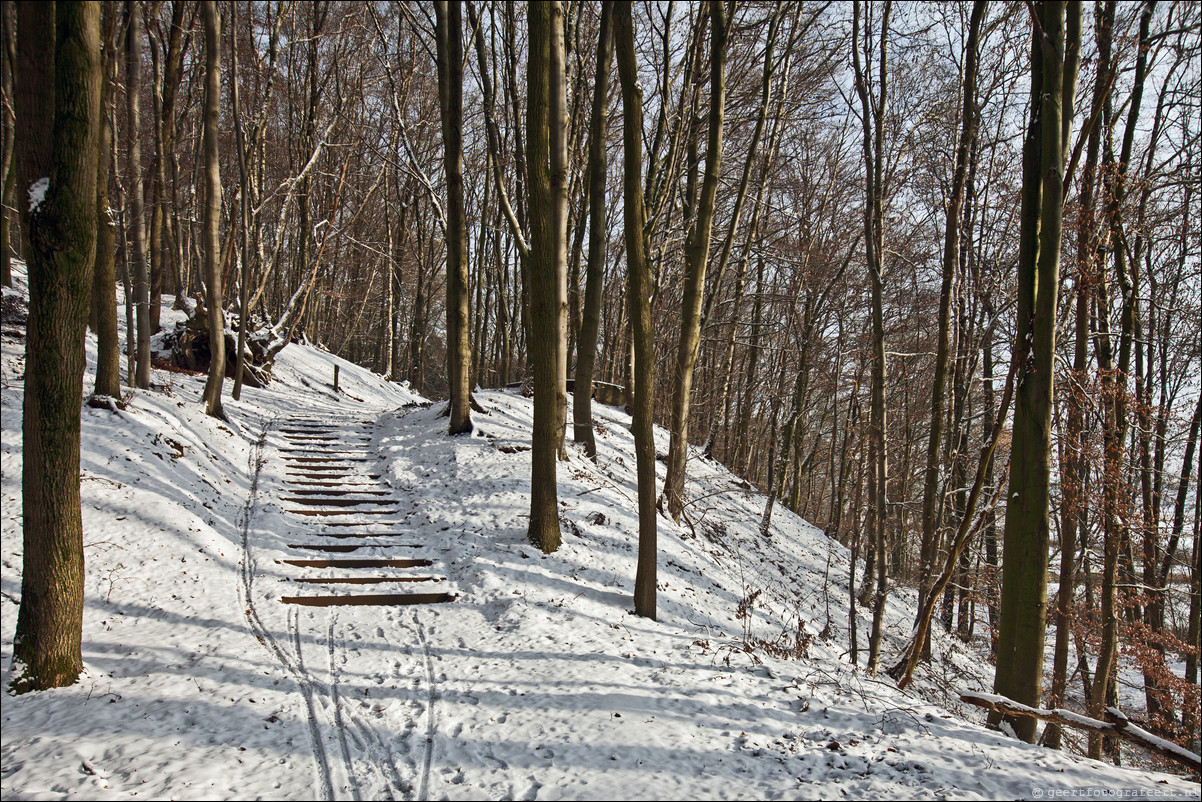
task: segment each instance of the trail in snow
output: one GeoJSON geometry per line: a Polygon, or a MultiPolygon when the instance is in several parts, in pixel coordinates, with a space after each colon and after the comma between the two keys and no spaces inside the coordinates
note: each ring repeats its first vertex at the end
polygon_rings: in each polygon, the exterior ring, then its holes
{"type": "MultiPolygon", "coordinates": [[[[317,349],[295,344],[280,353],[272,385],[227,403],[228,424],[203,416],[203,377],[153,372],[153,391],[134,394],[126,411],[82,409],[82,493],[87,567],[83,649],[87,672],[76,687],[3,699],[0,780],[5,798],[557,799],[1021,798],[1112,793],[1198,799],[1197,783],[1140,768],[1123,769],[1016,742],[980,726],[984,716],[957,703],[957,691],[987,688],[993,668],[979,656],[985,640],[967,646],[938,630],[933,635],[936,656],[904,694],[847,663],[848,551],[784,509],[775,511],[770,539],[757,532],[764,499],[716,463],[691,459],[687,489],[693,529],[659,521],[659,621],[642,620],[631,612],[637,536],[633,439],[621,410],[594,405],[599,454],[595,464],[573,449],[558,467],[563,548],[546,556],[526,543],[532,403],[516,394],[482,390],[473,436],[447,437],[445,420],[406,390],[317,349]],[[282,430],[294,418],[338,429],[356,460],[301,472],[282,430]],[[388,606],[314,607],[284,598],[366,595],[373,587],[455,597],[453,602],[401,609],[388,606]],[[397,560],[407,563],[355,569],[290,563],[306,558],[397,560]],[[321,474],[310,487],[289,481],[299,472],[321,474]],[[343,514],[349,508],[388,510],[386,515],[343,514]],[[337,365],[344,393],[333,393],[330,378],[337,365]],[[804,650],[786,651],[800,634],[808,637],[804,650]]],[[[1,427],[0,682],[8,679],[22,556],[20,512],[22,361],[7,324],[3,336],[1,427]]],[[[885,652],[902,648],[913,620],[914,591],[899,587],[889,596],[885,652]]],[[[297,435],[314,447],[331,439],[309,428],[297,435]]]]}

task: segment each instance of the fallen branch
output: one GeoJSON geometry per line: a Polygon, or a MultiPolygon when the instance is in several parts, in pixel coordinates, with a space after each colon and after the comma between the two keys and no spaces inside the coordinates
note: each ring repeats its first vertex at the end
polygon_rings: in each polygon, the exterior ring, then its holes
{"type": "Polygon", "coordinates": [[[1188,768],[1196,773],[1202,772],[1202,756],[1186,749],[1175,743],[1159,737],[1130,722],[1126,715],[1116,708],[1110,706],[1106,710],[1107,721],[1101,721],[1064,709],[1051,710],[1031,707],[999,695],[969,692],[960,695],[961,701],[1006,715],[1027,717],[1107,735],[1112,735],[1144,748],[1165,758],[1188,768]]]}

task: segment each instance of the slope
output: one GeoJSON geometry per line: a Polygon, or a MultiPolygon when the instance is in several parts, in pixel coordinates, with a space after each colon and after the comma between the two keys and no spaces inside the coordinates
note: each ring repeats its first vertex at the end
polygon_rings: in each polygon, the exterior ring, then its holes
{"type": "MultiPolygon", "coordinates": [[[[1015,742],[979,726],[979,715],[951,704],[958,687],[987,688],[992,669],[969,650],[937,638],[938,659],[909,694],[870,678],[847,661],[848,552],[797,517],[778,509],[767,541],[757,534],[763,499],[716,464],[691,461],[689,525],[677,528],[662,518],[658,623],[631,614],[636,540],[633,443],[622,411],[597,405],[598,463],[575,453],[559,467],[564,548],[546,557],[525,542],[531,403],[506,392],[482,392],[473,436],[448,438],[440,408],[316,348],[296,345],[282,351],[272,385],[227,403],[228,424],[204,417],[199,400],[204,377],[155,371],[153,391],[135,394],[123,413],[84,408],[83,507],[88,565],[83,680],[73,688],[3,699],[0,774],[4,798],[644,798],[1029,797],[1071,789],[1117,788],[1198,798],[1198,788],[1179,778],[1094,763],[1015,742]],[[429,567],[370,569],[401,588],[430,587],[455,598],[440,604],[314,607],[280,602],[312,589],[288,561],[301,545],[330,544],[353,529],[357,556],[411,555],[429,567]],[[326,421],[365,458],[344,476],[385,495],[387,512],[317,520],[295,514],[288,458],[297,420],[326,421]],[[334,365],[341,367],[340,393],[330,386],[334,365]]],[[[20,417],[22,378],[20,327],[6,323],[3,345],[0,681],[8,684],[20,581],[20,417]]],[[[897,650],[912,618],[913,599],[905,592],[890,597],[888,650],[897,650]]]]}

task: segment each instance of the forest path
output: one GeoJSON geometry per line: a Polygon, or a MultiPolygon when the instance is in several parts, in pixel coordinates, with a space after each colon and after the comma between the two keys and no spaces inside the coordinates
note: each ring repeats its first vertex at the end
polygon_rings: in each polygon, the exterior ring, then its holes
{"type": "Polygon", "coordinates": [[[333,415],[284,411],[264,428],[257,456],[257,501],[250,506],[244,540],[244,588],[248,619],[260,641],[300,689],[314,760],[314,797],[326,799],[424,799],[429,782],[437,698],[426,633],[414,606],[448,602],[456,597],[427,541],[429,533],[409,522],[421,500],[406,488],[395,489],[383,480],[376,433],[378,416],[392,413],[363,406],[352,416],[344,406],[333,415]]]}
{"type": "Polygon", "coordinates": [[[332,422],[313,418],[292,418],[278,428],[283,443],[278,448],[287,473],[280,500],[288,514],[302,522],[286,547],[295,555],[280,562],[302,570],[288,579],[304,586],[294,595],[281,596],[281,603],[314,606],[379,605],[409,605],[450,601],[454,597],[429,586],[444,579],[427,571],[406,570],[432,568],[432,560],[413,556],[423,545],[414,530],[405,526],[400,500],[390,486],[383,483],[370,450],[373,426],[369,421],[332,422]],[[422,590],[407,590],[415,582],[422,590]],[[355,554],[351,558],[332,555],[355,554]]]}

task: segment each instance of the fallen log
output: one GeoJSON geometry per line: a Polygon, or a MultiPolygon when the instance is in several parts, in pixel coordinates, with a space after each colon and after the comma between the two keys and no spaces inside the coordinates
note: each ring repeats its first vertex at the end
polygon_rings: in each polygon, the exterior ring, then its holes
{"type": "Polygon", "coordinates": [[[1106,722],[1063,709],[1051,709],[1033,708],[1000,695],[968,692],[960,695],[960,700],[982,708],[1007,715],[1029,717],[1070,727],[1118,737],[1188,768],[1196,773],[1202,773],[1202,756],[1192,752],[1171,741],[1159,737],[1134,724],[1118,708],[1110,707],[1106,709],[1106,722]]]}
{"type": "MultiPolygon", "coordinates": [[[[169,362],[177,368],[196,373],[207,373],[211,359],[210,332],[208,326],[207,314],[200,294],[194,299],[180,294],[173,307],[186,313],[187,319],[177,324],[174,330],[165,332],[160,338],[160,345],[170,350],[169,362]]],[[[270,361],[247,347],[243,381],[248,386],[257,388],[266,386],[270,378],[270,361]]],[[[237,332],[228,327],[224,332],[226,361],[226,377],[233,380],[237,359],[237,332]]]]}

